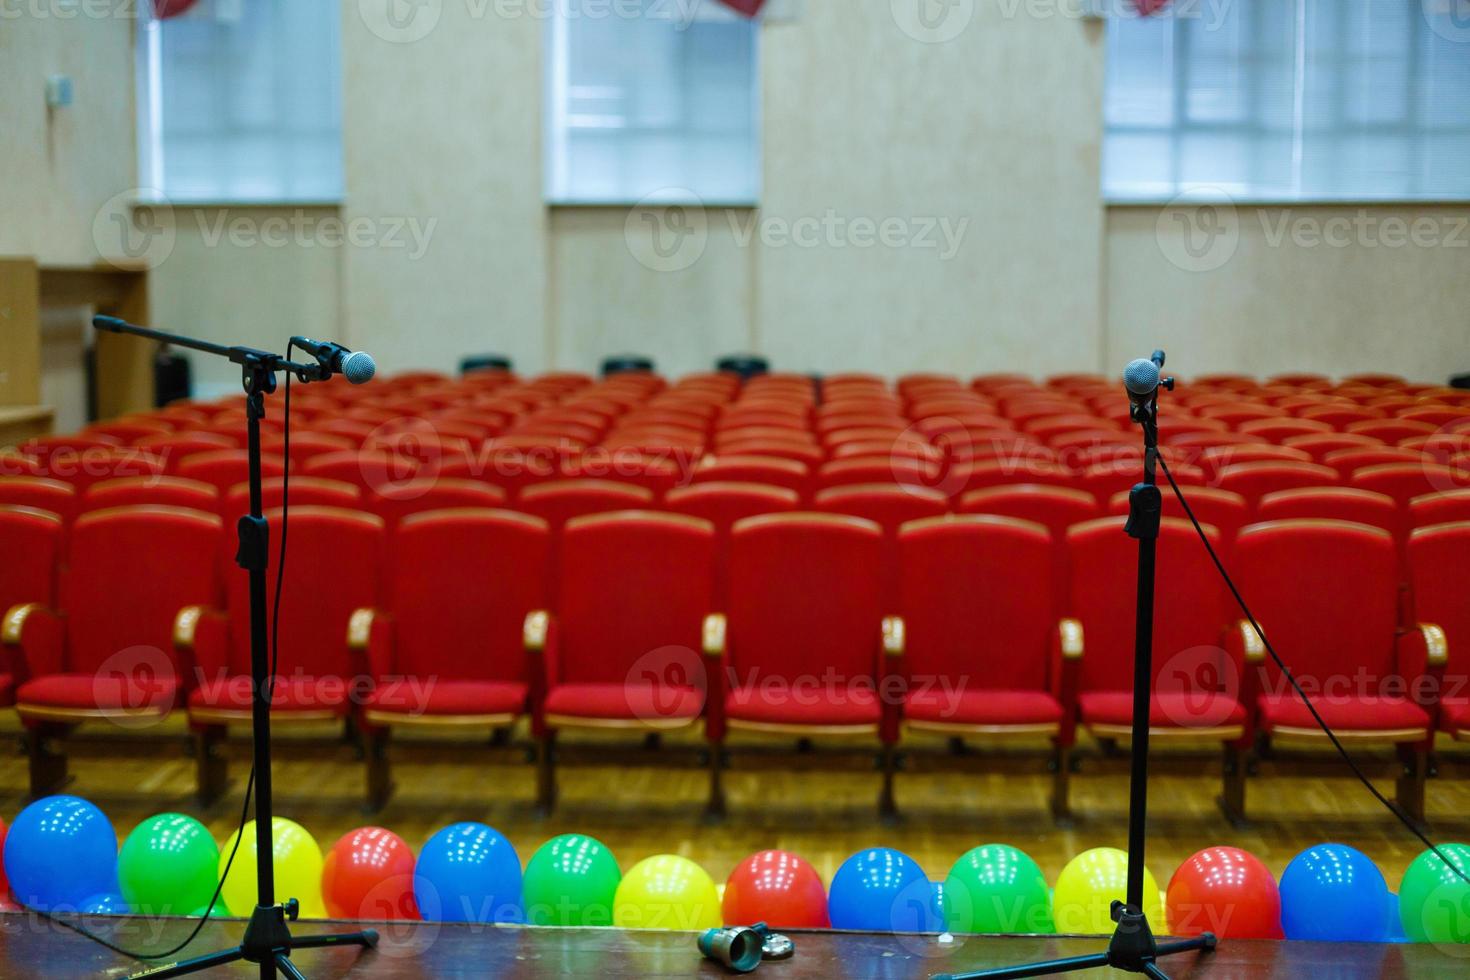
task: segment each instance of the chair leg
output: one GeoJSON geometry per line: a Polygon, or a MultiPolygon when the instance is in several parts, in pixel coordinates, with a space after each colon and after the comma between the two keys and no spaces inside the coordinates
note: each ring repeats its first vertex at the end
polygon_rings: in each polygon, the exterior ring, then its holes
{"type": "Polygon", "coordinates": [[[1072,764],[1073,747],[1057,745],[1055,749],[1053,760],[1054,771],[1053,776],[1053,791],[1051,801],[1052,818],[1059,823],[1070,822],[1072,815],[1070,804],[1070,779],[1072,764]]]}
{"type": "Polygon", "coordinates": [[[70,731],[66,726],[43,725],[28,732],[27,742],[29,759],[29,779],[31,797],[38,798],[53,794],[63,788],[69,780],[67,755],[58,749],[58,741],[70,731]]]}
{"type": "Polygon", "coordinates": [[[728,813],[722,778],[724,763],[723,743],[716,742],[709,745],[709,773],[710,777],[709,794],[706,806],[706,818],[712,820],[722,819],[728,813]]]}
{"type": "Polygon", "coordinates": [[[1241,746],[1228,743],[1223,746],[1223,786],[1219,804],[1223,813],[1232,826],[1239,827],[1246,823],[1246,782],[1249,766],[1247,750],[1241,746]]]}
{"type": "Polygon", "coordinates": [[[198,730],[195,735],[196,780],[198,800],[202,806],[212,805],[224,795],[228,788],[228,760],[225,744],[227,729],[217,726],[210,726],[198,730]]]}
{"type": "Polygon", "coordinates": [[[1425,804],[1425,790],[1428,766],[1428,752],[1424,746],[1416,744],[1400,744],[1397,750],[1402,769],[1396,783],[1396,800],[1400,808],[1421,828],[1426,827],[1425,804]]]}
{"type": "Polygon", "coordinates": [[[364,732],[364,749],[366,769],[366,804],[370,811],[380,810],[388,801],[393,789],[388,751],[390,736],[390,730],[386,728],[375,728],[364,732]]]}
{"type": "Polygon", "coordinates": [[[557,793],[554,756],[555,746],[555,732],[549,732],[537,739],[537,802],[536,807],[539,814],[549,816],[555,809],[557,793]]]}
{"type": "Polygon", "coordinates": [[[895,775],[897,763],[895,746],[885,743],[880,750],[880,766],[882,773],[882,783],[878,806],[880,818],[886,822],[895,821],[898,815],[894,789],[895,775]]]}

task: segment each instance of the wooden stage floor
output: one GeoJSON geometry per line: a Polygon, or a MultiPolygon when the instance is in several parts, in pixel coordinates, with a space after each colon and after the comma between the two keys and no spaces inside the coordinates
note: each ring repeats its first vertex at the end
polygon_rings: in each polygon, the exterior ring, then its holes
{"type": "MultiPolygon", "coordinates": [[[[699,956],[693,933],[384,923],[378,950],[301,951],[292,958],[311,980],[431,978],[520,978],[565,976],[638,977],[729,977],[731,973],[699,956]]],[[[763,964],[755,976],[769,978],[876,978],[903,980],[1098,952],[1105,944],[1101,939],[957,937],[947,944],[932,936],[829,933],[791,933],[797,952],[790,960],[763,964]]],[[[1363,978],[1426,978],[1464,976],[1470,961],[1429,946],[1231,941],[1209,954],[1183,954],[1163,962],[1175,980],[1317,977],[1332,980],[1363,978]]],[[[0,914],[0,978],[126,977],[135,964],[55,925],[20,914],[0,914]]],[[[165,949],[184,936],[193,923],[176,920],[163,922],[92,917],[88,924],[125,942],[165,949]]],[[[243,922],[210,923],[189,953],[211,952],[239,942],[243,922]]],[[[258,976],[258,968],[238,964],[197,975],[204,977],[258,976]]],[[[348,927],[334,923],[297,931],[347,931],[348,927]]],[[[1121,976],[1108,969],[1073,976],[1121,976]]]]}

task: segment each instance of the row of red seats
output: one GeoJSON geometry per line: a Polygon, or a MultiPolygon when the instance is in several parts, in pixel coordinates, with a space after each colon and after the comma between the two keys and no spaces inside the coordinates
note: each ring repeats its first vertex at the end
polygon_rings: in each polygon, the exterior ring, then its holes
{"type": "MultiPolygon", "coordinates": [[[[370,797],[380,804],[389,792],[387,734],[404,726],[505,728],[525,716],[539,745],[540,804],[554,804],[554,733],[582,727],[655,732],[703,724],[711,751],[711,806],[719,809],[727,732],[870,736],[884,761],[883,806],[892,807],[893,754],[910,733],[972,738],[1027,734],[1050,740],[1058,814],[1066,813],[1070,757],[1079,725],[1101,739],[1125,738],[1129,719],[1134,545],[1115,516],[1084,522],[1066,530],[1067,570],[1060,591],[1052,535],[1033,522],[981,514],[909,521],[896,537],[896,592],[886,596],[884,531],[860,517],[800,513],[770,514],[736,522],[724,558],[714,525],[686,515],[620,512],[571,519],[558,539],[540,518],[501,510],[462,509],[411,515],[392,534],[376,515],[304,505],[293,508],[275,709],[282,725],[353,718],[366,734],[370,797]]],[[[224,574],[217,558],[226,532],[217,514],[142,506],[113,508],[76,519],[59,588],[52,582],[60,519],[27,509],[0,510],[0,523],[19,560],[5,566],[6,591],[30,590],[5,616],[6,691],[30,732],[32,791],[49,792],[66,776],[58,741],[79,723],[101,720],[137,727],[184,708],[196,733],[201,794],[213,798],[226,787],[220,742],[229,725],[249,723],[246,577],[224,574]]],[[[1358,743],[1394,745],[1405,767],[1399,803],[1422,819],[1426,756],[1436,731],[1470,737],[1463,657],[1451,661],[1449,645],[1470,634],[1470,608],[1460,595],[1470,556],[1470,521],[1418,529],[1408,541],[1422,627],[1396,630],[1397,549],[1386,531],[1344,521],[1286,521],[1249,525],[1237,535],[1231,562],[1245,596],[1330,723],[1358,743]]],[[[1240,622],[1191,527],[1166,518],[1160,545],[1163,580],[1156,633],[1154,727],[1160,737],[1205,738],[1223,745],[1226,811],[1243,816],[1247,757],[1256,740],[1317,740],[1312,721],[1240,622]]]]}

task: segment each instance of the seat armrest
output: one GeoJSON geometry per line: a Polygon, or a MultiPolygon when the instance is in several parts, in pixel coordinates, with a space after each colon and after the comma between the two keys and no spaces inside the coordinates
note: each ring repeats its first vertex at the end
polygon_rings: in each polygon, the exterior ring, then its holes
{"type": "Polygon", "coordinates": [[[1052,635],[1051,646],[1051,692],[1062,708],[1062,718],[1057,735],[1058,743],[1065,747],[1074,744],[1078,713],[1078,699],[1081,665],[1085,650],[1085,637],[1081,621],[1071,617],[1060,619],[1052,635]]]}
{"type": "Polygon", "coordinates": [[[1441,626],[1429,623],[1419,623],[1416,627],[1400,635],[1397,641],[1397,664],[1407,684],[1406,696],[1430,714],[1433,726],[1437,729],[1445,681],[1445,673],[1449,663],[1447,635],[1441,626]]]}
{"type": "Polygon", "coordinates": [[[881,623],[882,655],[878,671],[878,693],[881,709],[880,732],[885,744],[894,744],[899,740],[903,709],[907,694],[907,679],[904,663],[906,648],[906,623],[900,615],[885,616],[881,623]]]}
{"type": "Polygon", "coordinates": [[[728,690],[726,674],[727,666],[726,658],[728,637],[726,616],[721,613],[710,613],[705,617],[702,632],[702,650],[704,657],[705,679],[705,733],[708,741],[720,742],[725,734],[725,702],[728,690]]]}
{"type": "Polygon", "coordinates": [[[17,685],[29,678],[61,671],[65,629],[63,615],[38,603],[25,603],[13,606],[7,611],[0,625],[0,643],[3,643],[5,666],[11,673],[17,685]]]}
{"type": "Polygon", "coordinates": [[[529,680],[532,733],[539,736],[546,734],[545,717],[545,700],[550,690],[557,682],[557,629],[555,617],[547,610],[533,610],[527,614],[523,624],[523,643],[527,659],[526,675],[529,680]]]}
{"type": "Polygon", "coordinates": [[[377,679],[385,678],[392,670],[392,617],[385,612],[368,607],[363,607],[354,611],[349,618],[347,636],[347,647],[361,660],[357,666],[365,669],[368,674],[377,679]]]}
{"type": "Polygon", "coordinates": [[[200,605],[183,607],[174,618],[173,643],[180,665],[181,672],[189,682],[190,687],[200,685],[209,673],[216,673],[223,677],[227,673],[228,653],[228,622],[224,612],[200,605]]]}
{"type": "Polygon", "coordinates": [[[1266,669],[1267,651],[1261,636],[1249,620],[1242,618],[1226,631],[1224,647],[1230,662],[1238,671],[1239,679],[1237,690],[1228,692],[1235,696],[1246,713],[1241,738],[1232,744],[1247,748],[1254,744],[1259,715],[1259,698],[1267,683],[1266,669]]]}

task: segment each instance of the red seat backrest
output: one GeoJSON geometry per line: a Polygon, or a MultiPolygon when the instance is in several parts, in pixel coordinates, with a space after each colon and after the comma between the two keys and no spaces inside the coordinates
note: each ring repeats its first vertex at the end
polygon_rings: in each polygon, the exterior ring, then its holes
{"type": "Polygon", "coordinates": [[[1393,499],[1406,517],[1412,498],[1437,492],[1464,488],[1470,476],[1454,468],[1425,461],[1417,463],[1392,463],[1365,467],[1354,471],[1350,479],[1351,486],[1387,495],[1393,499]]]}
{"type": "Polygon", "coordinates": [[[65,672],[93,673],[116,655],[133,658],[123,669],[146,665],[160,671],[178,669],[171,634],[179,610],[190,605],[217,606],[220,593],[218,556],[222,546],[223,527],[218,515],[198,511],[150,506],[126,506],[79,515],[72,529],[61,603],[68,613],[65,672]]]}
{"type": "Polygon", "coordinates": [[[507,494],[501,488],[479,481],[439,477],[432,481],[426,481],[422,487],[414,486],[404,491],[385,494],[369,493],[365,501],[366,508],[384,519],[391,528],[410,515],[452,508],[495,508],[504,506],[507,494]]]}
{"type": "Polygon", "coordinates": [[[1345,487],[1304,488],[1270,493],[1261,499],[1257,512],[1260,521],[1300,519],[1327,519],[1354,522],[1387,529],[1397,537],[1402,533],[1403,521],[1395,501],[1384,494],[1345,487]]]}
{"type": "MultiPolygon", "coordinates": [[[[1124,518],[1107,517],[1072,527],[1067,536],[1070,558],[1069,610],[1083,625],[1084,652],[1080,683],[1084,690],[1131,690],[1134,647],[1138,543],[1124,532],[1124,518]]],[[[1159,586],[1156,596],[1152,668],[1155,680],[1184,672],[1193,678],[1207,661],[1216,670],[1224,670],[1223,631],[1233,619],[1223,583],[1193,528],[1186,520],[1163,518],[1157,545],[1159,586]]],[[[1219,548],[1219,531],[1206,525],[1213,546],[1219,548]]]]}
{"type": "MultiPolygon", "coordinates": [[[[293,474],[286,489],[292,505],[313,505],[357,509],[361,507],[362,493],[356,485],[342,481],[293,474]]],[[[249,511],[249,483],[240,483],[231,487],[222,504],[222,514],[231,526],[238,517],[249,511]]],[[[264,482],[262,489],[262,510],[267,511],[282,507],[283,487],[280,479],[264,482]]]]}
{"type": "Polygon", "coordinates": [[[525,488],[521,494],[518,509],[537,516],[546,521],[555,535],[569,522],[578,517],[615,511],[647,509],[654,505],[654,494],[646,488],[604,480],[588,479],[572,479],[539,484],[525,488]]]}
{"type": "Polygon", "coordinates": [[[4,542],[5,558],[0,564],[0,610],[7,610],[18,604],[36,602],[48,608],[56,607],[56,573],[62,539],[63,525],[61,517],[53,512],[30,507],[0,504],[0,539],[4,542]]]}
{"type": "Polygon", "coordinates": [[[126,477],[102,481],[92,485],[82,496],[81,510],[86,511],[118,506],[147,505],[188,508],[213,513],[219,509],[219,492],[213,484],[180,477],[155,476],[151,477],[126,477]]]}
{"type": "Polygon", "coordinates": [[[547,607],[545,588],[550,536],[544,520],[506,510],[440,510],[404,517],[393,539],[392,597],[395,672],[422,677],[435,676],[450,680],[522,680],[526,674],[521,632],[527,612],[547,607]]]}
{"type": "MultiPolygon", "coordinates": [[[[1381,528],[1332,520],[1293,520],[1254,524],[1243,529],[1236,542],[1233,570],[1237,584],[1277,652],[1298,677],[1311,677],[1320,681],[1331,675],[1350,675],[1362,667],[1375,679],[1382,679],[1395,669],[1395,633],[1398,603],[1397,555],[1392,536],[1381,528]]],[[[1281,682],[1276,667],[1268,666],[1270,677],[1281,682]]]]}
{"type": "Polygon", "coordinates": [[[1410,527],[1417,528],[1435,524],[1464,521],[1470,521],[1470,489],[1462,489],[1423,495],[1412,499],[1410,503],[1410,527]]]}
{"type": "Polygon", "coordinates": [[[42,477],[22,476],[0,476],[0,505],[8,505],[34,508],[55,513],[65,522],[69,522],[75,513],[77,502],[77,493],[71,485],[62,481],[42,477]]]}
{"type": "Polygon", "coordinates": [[[1459,678],[1470,672],[1470,605],[1465,596],[1465,584],[1470,578],[1470,521],[1459,521],[1418,528],[1411,534],[1408,547],[1416,614],[1420,622],[1438,625],[1445,631],[1450,659],[1450,671],[1459,678]]]}
{"type": "Polygon", "coordinates": [[[567,524],[561,542],[561,578],[558,605],[561,634],[557,677],[561,683],[625,683],[646,680],[639,672],[645,667],[671,683],[693,684],[695,678],[662,676],[671,658],[680,664],[700,655],[703,619],[714,610],[715,532],[709,522],[681,515],[636,512],[580,516],[567,524]]]}
{"type": "MultiPolygon", "coordinates": [[[[174,471],[178,476],[211,484],[222,494],[238,483],[248,480],[248,451],[244,449],[235,449],[193,454],[179,463],[174,471]]],[[[266,481],[279,478],[286,470],[285,462],[281,457],[266,455],[261,460],[262,477],[266,481]]]]}
{"type": "MultiPolygon", "coordinates": [[[[380,608],[385,549],[384,521],[373,514],[328,507],[302,506],[289,509],[289,541],[279,621],[279,674],[283,677],[350,677],[357,667],[347,645],[349,617],[357,608],[380,608]]],[[[250,672],[250,639],[248,576],[243,573],[230,575],[227,587],[231,637],[230,670],[241,675],[250,672]]],[[[273,553],[279,542],[281,513],[277,510],[265,514],[272,527],[273,553]]],[[[267,594],[273,597],[279,567],[274,554],[267,574],[267,594]]]]}
{"type": "Polygon", "coordinates": [[[1254,509],[1259,506],[1260,499],[1270,492],[1308,487],[1329,487],[1339,482],[1337,471],[1330,467],[1318,464],[1297,462],[1254,462],[1228,465],[1220,470],[1216,483],[1221,488],[1241,494],[1254,509]]]}
{"type": "Polygon", "coordinates": [[[773,678],[786,682],[831,677],[841,682],[873,678],[877,666],[883,610],[880,603],[880,568],[883,536],[881,527],[867,520],[847,516],[795,513],[750,518],[737,523],[733,531],[730,563],[729,658],[738,686],[773,678]]]}
{"type": "Polygon", "coordinates": [[[1048,679],[1048,639],[1055,624],[1052,541],[1044,526],[1006,517],[971,515],[918,521],[904,526],[899,541],[902,594],[900,608],[906,624],[906,665],[910,679],[939,678],[962,682],[965,689],[1044,690],[1048,679]]]}

